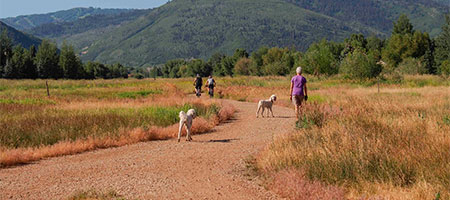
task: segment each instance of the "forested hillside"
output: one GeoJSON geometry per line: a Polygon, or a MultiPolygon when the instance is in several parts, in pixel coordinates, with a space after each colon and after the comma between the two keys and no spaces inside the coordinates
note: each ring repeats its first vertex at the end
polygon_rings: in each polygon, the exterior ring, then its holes
{"type": "Polygon", "coordinates": [[[245,0],[241,1],[233,0],[220,1],[216,0],[201,0],[197,1],[183,0],[174,0],[169,3],[126,25],[118,28],[107,34],[84,50],[83,60],[97,60],[103,62],[112,62],[120,61],[132,66],[162,63],[170,59],[179,58],[206,58],[217,52],[231,54],[236,48],[243,48],[252,51],[262,46],[294,47],[299,50],[305,50],[311,43],[324,38],[335,41],[341,41],[352,33],[359,33],[386,37],[390,35],[393,23],[402,12],[409,15],[414,26],[419,30],[429,32],[432,37],[438,34],[448,8],[437,2],[420,0],[380,1],[376,0],[364,1],[351,0],[341,1],[324,0],[316,1],[294,0],[265,0],[255,1],[245,0]]]}
{"type": "Polygon", "coordinates": [[[41,42],[41,40],[40,39],[28,34],[24,33],[13,28],[0,21],[0,33],[2,33],[5,29],[8,35],[12,40],[13,45],[19,45],[19,44],[26,48],[28,48],[33,45],[37,47],[41,42]]]}
{"type": "Polygon", "coordinates": [[[89,7],[91,8],[75,8],[68,10],[59,11],[45,14],[40,14],[26,15],[1,19],[0,20],[9,25],[19,30],[24,30],[33,28],[44,24],[51,23],[69,22],[84,18],[85,17],[95,15],[120,14],[118,13],[132,11],[128,9],[105,9],[95,8],[89,7]]]}
{"type": "Polygon", "coordinates": [[[290,47],[303,51],[311,44],[325,38],[332,41],[341,41],[353,33],[386,38],[391,35],[393,23],[402,14],[406,14],[416,29],[420,31],[429,33],[431,38],[438,35],[445,20],[444,14],[449,12],[450,6],[446,0],[399,0],[395,1],[379,0],[343,0],[339,1],[329,0],[308,1],[304,0],[260,0],[256,1],[246,0],[173,0],[159,8],[144,10],[113,10],[107,9],[81,8],[47,14],[49,16],[58,16],[69,21],[63,22],[42,24],[26,31],[34,35],[54,40],[60,45],[65,41],[74,46],[76,52],[80,54],[85,61],[98,61],[106,63],[120,62],[130,66],[141,66],[165,63],[168,60],[179,58],[200,58],[205,59],[216,53],[231,54],[238,48],[244,48],[251,53],[262,46],[290,47]],[[92,13],[85,14],[88,10],[92,13]]]}
{"type": "Polygon", "coordinates": [[[180,58],[207,58],[215,52],[220,52],[231,54],[236,48],[244,48],[251,51],[265,45],[269,46],[294,47],[305,51],[309,44],[322,38],[333,40],[341,40],[353,32],[368,34],[380,35],[384,34],[368,27],[348,24],[331,17],[310,11],[281,0],[262,0],[258,1],[244,0],[229,0],[225,1],[211,0],[190,1],[186,0],[176,0],[150,12],[146,15],[103,36],[101,40],[96,42],[87,49],[87,54],[83,56],[83,60],[96,60],[108,63],[120,61],[132,66],[141,66],[145,64],[152,64],[163,63],[169,59],[180,58]]]}

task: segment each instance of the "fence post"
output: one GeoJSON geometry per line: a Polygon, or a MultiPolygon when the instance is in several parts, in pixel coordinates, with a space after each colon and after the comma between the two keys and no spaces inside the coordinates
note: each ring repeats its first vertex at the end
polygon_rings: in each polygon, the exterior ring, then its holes
{"type": "Polygon", "coordinates": [[[48,82],[46,79],[46,86],[47,92],[47,96],[50,97],[49,89],[48,82]]]}

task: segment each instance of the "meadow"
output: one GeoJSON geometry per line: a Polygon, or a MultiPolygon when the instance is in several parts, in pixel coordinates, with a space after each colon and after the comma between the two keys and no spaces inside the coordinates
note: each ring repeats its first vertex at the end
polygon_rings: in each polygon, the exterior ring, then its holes
{"type": "Polygon", "coordinates": [[[171,84],[169,80],[149,80],[143,81],[119,79],[115,80],[74,81],[64,80],[48,80],[50,96],[47,97],[46,80],[0,80],[0,163],[2,167],[39,160],[43,158],[77,153],[102,148],[121,146],[138,142],[173,138],[178,131],[177,126],[179,111],[194,108],[200,117],[195,121],[193,129],[194,134],[204,133],[209,131],[216,125],[232,116],[235,108],[217,101],[204,98],[200,99],[190,98],[188,88],[191,81],[183,80],[178,80],[177,85],[171,84]]]}
{"type": "MultiPolygon", "coordinates": [[[[304,105],[302,116],[295,125],[296,131],[287,135],[280,135],[251,161],[252,168],[265,182],[266,187],[284,197],[295,199],[450,199],[450,80],[436,76],[405,76],[397,79],[356,81],[339,78],[308,77],[309,101],[304,105]]],[[[119,146],[144,141],[166,139],[176,136],[177,111],[193,107],[199,111],[201,118],[195,121],[194,133],[206,133],[220,122],[231,117],[235,109],[219,101],[203,98],[198,100],[189,96],[193,93],[192,78],[185,79],[103,80],[85,81],[49,80],[50,98],[46,95],[45,80],[0,80],[0,161],[3,166],[28,162],[47,157],[77,153],[94,149],[119,146]]],[[[217,79],[216,98],[253,102],[267,98],[274,93],[279,97],[276,105],[291,107],[289,99],[289,77],[227,77],[217,79]]]]}

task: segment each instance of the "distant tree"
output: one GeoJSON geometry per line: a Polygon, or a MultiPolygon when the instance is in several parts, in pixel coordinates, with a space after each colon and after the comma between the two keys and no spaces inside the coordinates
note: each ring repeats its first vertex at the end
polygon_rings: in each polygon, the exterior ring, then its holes
{"type": "Polygon", "coordinates": [[[235,62],[241,58],[248,58],[249,56],[248,52],[244,49],[240,48],[238,49],[236,49],[234,53],[233,57],[235,60],[235,62]]]}
{"type": "Polygon", "coordinates": [[[308,49],[304,55],[302,61],[300,62],[304,69],[306,73],[317,75],[332,75],[338,73],[339,70],[338,65],[338,61],[331,48],[329,42],[324,39],[317,43],[313,43],[308,49]]]}
{"type": "Polygon", "coordinates": [[[128,71],[124,66],[119,63],[115,63],[117,64],[109,65],[109,74],[106,76],[109,78],[128,78],[128,71]]]}
{"type": "Polygon", "coordinates": [[[447,77],[450,76],[450,59],[448,60],[443,61],[439,68],[439,73],[442,75],[447,77]]]}
{"type": "Polygon", "coordinates": [[[233,73],[236,75],[250,75],[250,68],[252,65],[253,60],[248,58],[242,57],[244,58],[239,59],[235,65],[234,70],[233,68],[233,73]]]}
{"type": "Polygon", "coordinates": [[[168,78],[179,78],[178,73],[180,66],[187,64],[185,63],[187,62],[182,59],[178,59],[174,60],[171,60],[167,61],[165,65],[163,66],[161,70],[163,77],[168,78]]]}
{"type": "Polygon", "coordinates": [[[3,73],[4,66],[6,65],[7,60],[11,58],[12,54],[12,41],[8,36],[7,31],[8,30],[4,29],[1,34],[0,37],[0,77],[2,77],[3,73]]]}
{"type": "Polygon", "coordinates": [[[24,52],[24,48],[20,45],[18,45],[14,47],[12,58],[9,60],[8,65],[5,66],[5,72],[4,76],[5,78],[14,79],[22,78],[25,76],[20,73],[20,72],[24,71],[25,66],[24,65],[24,58],[23,60],[24,52]]]}
{"type": "Polygon", "coordinates": [[[82,68],[82,64],[78,57],[75,54],[73,47],[65,42],[63,42],[60,55],[59,58],[59,66],[63,69],[64,73],[64,78],[72,79],[76,79],[83,78],[84,73],[84,69],[82,68]]]}
{"type": "Polygon", "coordinates": [[[223,75],[226,76],[233,76],[233,69],[236,62],[235,58],[233,57],[228,56],[221,60],[222,71],[221,69],[223,75]]]}
{"type": "Polygon", "coordinates": [[[373,54],[373,53],[366,54],[365,50],[359,48],[354,51],[346,56],[342,62],[340,68],[340,72],[346,76],[353,79],[362,79],[373,78],[377,76],[381,72],[382,68],[380,65],[377,65],[377,60],[373,54]]]}
{"type": "Polygon", "coordinates": [[[446,22],[443,26],[442,28],[442,32],[437,37],[435,40],[435,51],[434,53],[436,65],[439,66],[446,60],[450,60],[450,14],[449,14],[447,15],[446,16],[446,22]]]}
{"type": "Polygon", "coordinates": [[[89,79],[102,78],[106,79],[110,77],[107,76],[110,74],[110,70],[108,67],[101,63],[89,61],[90,62],[86,63],[85,68],[86,73],[85,78],[89,79]]]}
{"type": "Polygon", "coordinates": [[[193,77],[197,74],[198,74],[203,77],[209,76],[211,74],[212,70],[209,65],[208,65],[201,59],[194,59],[187,63],[188,74],[184,76],[188,76],[193,77]]]}
{"type": "Polygon", "coordinates": [[[397,21],[398,22],[394,22],[394,25],[392,34],[413,34],[414,30],[413,31],[413,26],[410,22],[410,21],[407,16],[408,15],[403,14],[402,13],[397,21]]]}
{"type": "Polygon", "coordinates": [[[23,76],[23,78],[31,79],[35,79],[39,77],[38,76],[36,65],[34,64],[35,54],[36,56],[36,51],[34,46],[31,46],[29,50],[25,49],[24,51],[23,58],[24,69],[20,72],[23,76]]]}
{"type": "Polygon", "coordinates": [[[226,56],[220,53],[214,53],[210,58],[207,63],[208,66],[212,68],[212,72],[210,72],[216,76],[224,76],[225,74],[222,67],[222,61],[225,57],[226,56]]]}
{"type": "Polygon", "coordinates": [[[367,38],[367,42],[366,49],[369,51],[375,51],[379,52],[379,55],[381,55],[381,51],[383,47],[383,40],[375,36],[372,36],[367,38]]]}
{"type": "Polygon", "coordinates": [[[392,35],[388,41],[386,46],[383,50],[382,55],[383,60],[387,62],[391,68],[396,68],[401,61],[406,58],[411,57],[415,58],[419,58],[425,55],[426,51],[431,48],[431,40],[427,33],[422,33],[417,31],[412,34],[406,34],[402,35],[400,34],[396,34],[392,35]]]}
{"type": "Polygon", "coordinates": [[[64,74],[62,69],[58,64],[59,60],[59,56],[57,50],[56,44],[53,43],[47,40],[43,40],[39,47],[37,52],[36,55],[35,62],[40,79],[41,78],[53,78],[55,79],[62,78],[64,74]]]}
{"type": "Polygon", "coordinates": [[[155,78],[161,76],[162,76],[161,70],[160,67],[159,67],[153,66],[155,67],[151,67],[149,74],[149,77],[155,78]]]}
{"type": "Polygon", "coordinates": [[[260,76],[263,75],[261,69],[264,63],[263,62],[263,56],[268,53],[269,48],[264,46],[252,53],[253,54],[249,57],[252,59],[252,64],[249,68],[249,71],[250,75],[256,76],[260,76]]]}
{"type": "Polygon", "coordinates": [[[421,74],[419,75],[428,73],[428,71],[423,62],[419,59],[411,57],[408,58],[404,59],[399,65],[397,69],[401,74],[416,75],[421,74]]]}
{"type": "Polygon", "coordinates": [[[279,48],[273,47],[275,48],[270,48],[267,53],[263,56],[263,65],[264,65],[262,69],[264,75],[284,75],[289,74],[295,62],[295,60],[292,54],[292,51],[287,48],[279,48]]]}

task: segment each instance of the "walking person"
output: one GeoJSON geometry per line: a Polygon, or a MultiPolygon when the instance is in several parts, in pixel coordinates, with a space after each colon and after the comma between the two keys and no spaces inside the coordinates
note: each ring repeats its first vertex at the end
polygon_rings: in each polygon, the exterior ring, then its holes
{"type": "Polygon", "coordinates": [[[201,88],[203,84],[202,79],[199,74],[197,74],[193,84],[194,84],[196,93],[196,96],[199,98],[201,95],[201,88]]]}
{"type": "Polygon", "coordinates": [[[216,86],[216,82],[215,81],[212,77],[212,75],[210,75],[206,83],[205,87],[208,87],[208,92],[210,96],[210,98],[213,98],[214,96],[214,87],[216,86]]]}
{"type": "Polygon", "coordinates": [[[298,120],[301,113],[301,108],[303,100],[308,101],[307,88],[306,84],[307,82],[306,78],[301,75],[302,73],[302,68],[297,66],[296,73],[298,75],[294,76],[291,80],[290,93],[290,99],[293,103],[295,107],[295,113],[298,120]]]}

